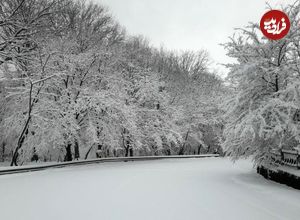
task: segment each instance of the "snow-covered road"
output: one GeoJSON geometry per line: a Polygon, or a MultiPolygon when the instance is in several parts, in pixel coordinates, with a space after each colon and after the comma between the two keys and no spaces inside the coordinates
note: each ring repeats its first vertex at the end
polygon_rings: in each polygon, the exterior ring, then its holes
{"type": "Polygon", "coordinates": [[[147,220],[245,220],[300,220],[300,191],[275,183],[266,180],[256,174],[249,162],[245,161],[234,164],[224,158],[205,158],[203,159],[175,159],[156,161],[111,163],[49,170],[45,171],[4,176],[0,176],[0,219],[7,220],[147,220]]]}

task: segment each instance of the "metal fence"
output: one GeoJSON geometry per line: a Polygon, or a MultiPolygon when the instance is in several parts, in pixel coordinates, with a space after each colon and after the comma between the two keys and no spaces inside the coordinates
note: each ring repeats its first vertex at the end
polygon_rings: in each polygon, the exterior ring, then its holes
{"type": "Polygon", "coordinates": [[[28,167],[24,166],[8,168],[6,169],[0,170],[0,175],[11,174],[29,172],[35,171],[39,171],[52,168],[60,168],[72,166],[76,166],[94,164],[100,163],[115,162],[141,161],[159,160],[166,159],[178,159],[197,158],[218,157],[219,157],[219,154],[204,154],[200,155],[183,155],[161,156],[147,156],[125,157],[116,157],[106,158],[92,159],[79,161],[63,162],[54,164],[44,165],[36,165],[28,167]]]}
{"type": "Polygon", "coordinates": [[[281,150],[277,151],[273,151],[271,155],[271,158],[272,162],[278,165],[283,165],[296,168],[296,169],[300,169],[300,151],[298,150],[281,150]]]}

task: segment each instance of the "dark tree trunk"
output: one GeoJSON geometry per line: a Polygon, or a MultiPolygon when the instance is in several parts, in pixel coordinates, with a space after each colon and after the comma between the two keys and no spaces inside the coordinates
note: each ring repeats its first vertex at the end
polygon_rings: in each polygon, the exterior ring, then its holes
{"type": "Polygon", "coordinates": [[[102,158],[103,154],[102,147],[104,146],[102,144],[98,144],[98,147],[96,153],[96,157],[98,158],[102,158]]]}
{"type": "Polygon", "coordinates": [[[167,155],[171,155],[171,153],[170,149],[167,149],[166,152],[167,155]]]}
{"type": "Polygon", "coordinates": [[[66,154],[64,160],[65,161],[72,161],[73,157],[72,159],[72,151],[71,146],[73,146],[69,143],[66,148],[66,154]]]}
{"type": "Polygon", "coordinates": [[[128,140],[126,140],[125,153],[125,157],[126,157],[130,156],[131,152],[130,152],[132,148],[130,144],[130,141],[128,140]]]}
{"type": "Polygon", "coordinates": [[[129,147],[125,147],[125,157],[128,157],[129,153],[129,147]]]}
{"type": "Polygon", "coordinates": [[[198,155],[200,155],[201,151],[201,143],[198,147],[198,155]]]}
{"type": "Polygon", "coordinates": [[[79,146],[77,140],[75,142],[74,149],[75,159],[77,159],[77,161],[80,157],[79,146]]]}
{"type": "Polygon", "coordinates": [[[279,83],[278,74],[276,74],[275,79],[275,91],[278,92],[279,90],[279,83]]]}
{"type": "Polygon", "coordinates": [[[4,141],[2,144],[2,158],[1,159],[3,163],[5,159],[5,157],[4,159],[5,155],[5,150],[6,144],[4,141]]]}
{"type": "Polygon", "coordinates": [[[31,120],[31,113],[33,106],[34,102],[32,102],[32,95],[33,85],[31,82],[30,86],[29,97],[28,114],[25,124],[20,135],[18,139],[17,146],[14,151],[10,166],[14,166],[12,165],[18,166],[17,161],[19,154],[18,152],[20,148],[21,149],[25,139],[28,133],[29,125],[29,124],[31,120]]]}
{"type": "Polygon", "coordinates": [[[87,152],[85,156],[85,161],[87,159],[89,154],[91,151],[93,147],[93,145],[92,145],[87,152]]]}
{"type": "Polygon", "coordinates": [[[130,157],[133,157],[133,148],[131,147],[129,151],[130,155],[130,157]]]}
{"type": "Polygon", "coordinates": [[[184,155],[184,151],[185,145],[182,145],[180,148],[179,153],[178,151],[178,155],[184,155]]]}
{"type": "Polygon", "coordinates": [[[210,151],[211,146],[209,145],[207,149],[207,155],[210,151]]]}
{"type": "Polygon", "coordinates": [[[31,118],[30,116],[29,118],[28,118],[23,131],[20,136],[18,140],[18,143],[16,149],[14,150],[12,160],[10,166],[18,166],[17,162],[19,155],[18,150],[22,147],[26,137],[28,133],[29,122],[31,118]]]}

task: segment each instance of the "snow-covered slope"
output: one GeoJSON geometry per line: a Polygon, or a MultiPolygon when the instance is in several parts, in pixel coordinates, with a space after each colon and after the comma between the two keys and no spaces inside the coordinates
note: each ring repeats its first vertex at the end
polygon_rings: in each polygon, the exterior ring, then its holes
{"type": "Polygon", "coordinates": [[[198,220],[202,219],[207,220],[298,220],[300,216],[300,191],[266,180],[255,173],[250,162],[244,161],[234,164],[223,158],[206,158],[204,159],[186,159],[178,160],[174,159],[157,161],[117,163],[103,164],[49,170],[45,171],[4,176],[0,176],[0,219],[7,220],[97,220],[128,220],[198,220]]]}

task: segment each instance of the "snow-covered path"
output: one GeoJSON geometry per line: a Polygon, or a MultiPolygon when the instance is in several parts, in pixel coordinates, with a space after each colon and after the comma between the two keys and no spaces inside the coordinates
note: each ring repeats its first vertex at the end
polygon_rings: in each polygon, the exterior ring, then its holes
{"type": "Polygon", "coordinates": [[[245,161],[234,164],[224,158],[206,158],[204,159],[175,159],[156,161],[111,163],[49,170],[45,171],[4,176],[0,176],[0,219],[7,220],[128,220],[216,220],[300,220],[300,191],[275,183],[266,180],[256,174],[249,162],[245,161]]]}

